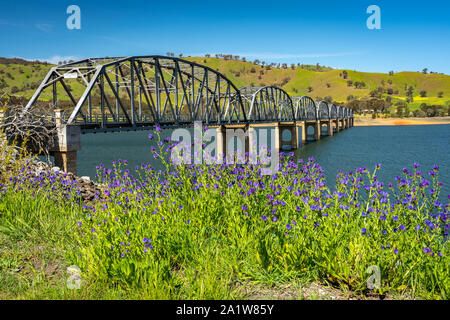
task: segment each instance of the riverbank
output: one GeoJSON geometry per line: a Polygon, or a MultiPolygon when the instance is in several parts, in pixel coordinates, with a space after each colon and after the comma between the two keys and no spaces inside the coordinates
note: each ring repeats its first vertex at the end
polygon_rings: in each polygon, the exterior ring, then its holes
{"type": "Polygon", "coordinates": [[[421,125],[444,124],[450,124],[450,116],[445,117],[421,118],[381,118],[373,119],[370,117],[359,118],[355,117],[354,122],[354,126],[387,126],[410,125],[421,125]]]}

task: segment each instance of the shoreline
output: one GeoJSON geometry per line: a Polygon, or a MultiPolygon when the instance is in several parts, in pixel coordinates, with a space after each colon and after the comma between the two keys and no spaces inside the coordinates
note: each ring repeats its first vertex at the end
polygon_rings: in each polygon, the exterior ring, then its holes
{"type": "Polygon", "coordinates": [[[412,125],[427,125],[446,124],[450,124],[450,115],[445,117],[420,118],[381,118],[373,119],[368,117],[366,118],[354,118],[354,126],[389,126],[412,125]]]}

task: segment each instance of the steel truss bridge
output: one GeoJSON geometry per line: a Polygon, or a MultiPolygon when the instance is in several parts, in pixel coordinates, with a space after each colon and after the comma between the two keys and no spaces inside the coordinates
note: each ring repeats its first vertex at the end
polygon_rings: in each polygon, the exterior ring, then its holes
{"type": "Polygon", "coordinates": [[[63,124],[80,126],[83,133],[146,129],[157,126],[169,127],[193,126],[194,121],[200,121],[205,125],[211,126],[262,123],[274,123],[308,121],[320,121],[353,118],[352,110],[322,101],[315,101],[308,96],[292,97],[282,89],[274,86],[238,88],[222,74],[206,66],[178,58],[152,55],[153,56],[136,56],[113,58],[92,58],[54,67],[50,70],[26,106],[25,111],[32,111],[40,97],[45,91],[48,98],[50,92],[52,107],[59,110],[58,103],[62,94],[68,97],[73,107],[68,115],[64,113],[63,124]],[[74,90],[71,86],[76,82],[81,85],[84,91],[74,90]]]}

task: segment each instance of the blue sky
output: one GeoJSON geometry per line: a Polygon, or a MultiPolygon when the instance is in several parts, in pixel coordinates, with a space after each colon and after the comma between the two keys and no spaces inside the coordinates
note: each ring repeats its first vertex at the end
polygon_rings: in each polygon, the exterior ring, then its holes
{"type": "Polygon", "coordinates": [[[69,1],[18,1],[3,2],[0,14],[0,56],[53,61],[91,57],[163,54],[167,52],[182,53],[187,56],[221,53],[244,56],[251,60],[258,58],[267,62],[277,62],[315,64],[370,72],[407,71],[418,71],[426,67],[432,71],[450,74],[450,1],[378,1],[372,0],[310,1],[264,1],[204,1],[200,0],[184,1],[92,1],[73,0],[69,1]],[[70,30],[66,28],[67,7],[74,4],[81,8],[81,30],[70,30]],[[366,25],[368,16],[366,8],[373,3],[381,8],[381,30],[369,30],[366,25]]]}

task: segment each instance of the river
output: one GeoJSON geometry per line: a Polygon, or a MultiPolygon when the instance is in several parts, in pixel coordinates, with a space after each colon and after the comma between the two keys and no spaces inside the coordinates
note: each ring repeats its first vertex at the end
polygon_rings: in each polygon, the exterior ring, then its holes
{"type": "MultiPolygon", "coordinates": [[[[422,171],[426,176],[436,163],[439,167],[439,180],[443,183],[440,199],[446,202],[447,197],[450,193],[450,158],[449,154],[450,134],[450,124],[438,125],[382,126],[353,127],[330,137],[325,137],[318,141],[306,144],[295,152],[296,156],[306,159],[312,156],[324,168],[328,185],[334,188],[336,175],[338,170],[348,171],[365,165],[371,171],[377,163],[381,163],[382,167],[378,174],[380,180],[386,184],[395,182],[395,176],[401,176],[403,168],[412,169],[413,163],[419,163],[422,171]]],[[[152,145],[147,136],[149,132],[141,131],[134,132],[104,133],[82,135],[82,149],[78,154],[78,175],[94,177],[96,172],[95,166],[103,162],[107,167],[111,167],[111,162],[118,159],[125,159],[129,161],[129,165],[132,169],[137,165],[149,162],[152,157],[150,149],[152,145]]]]}

